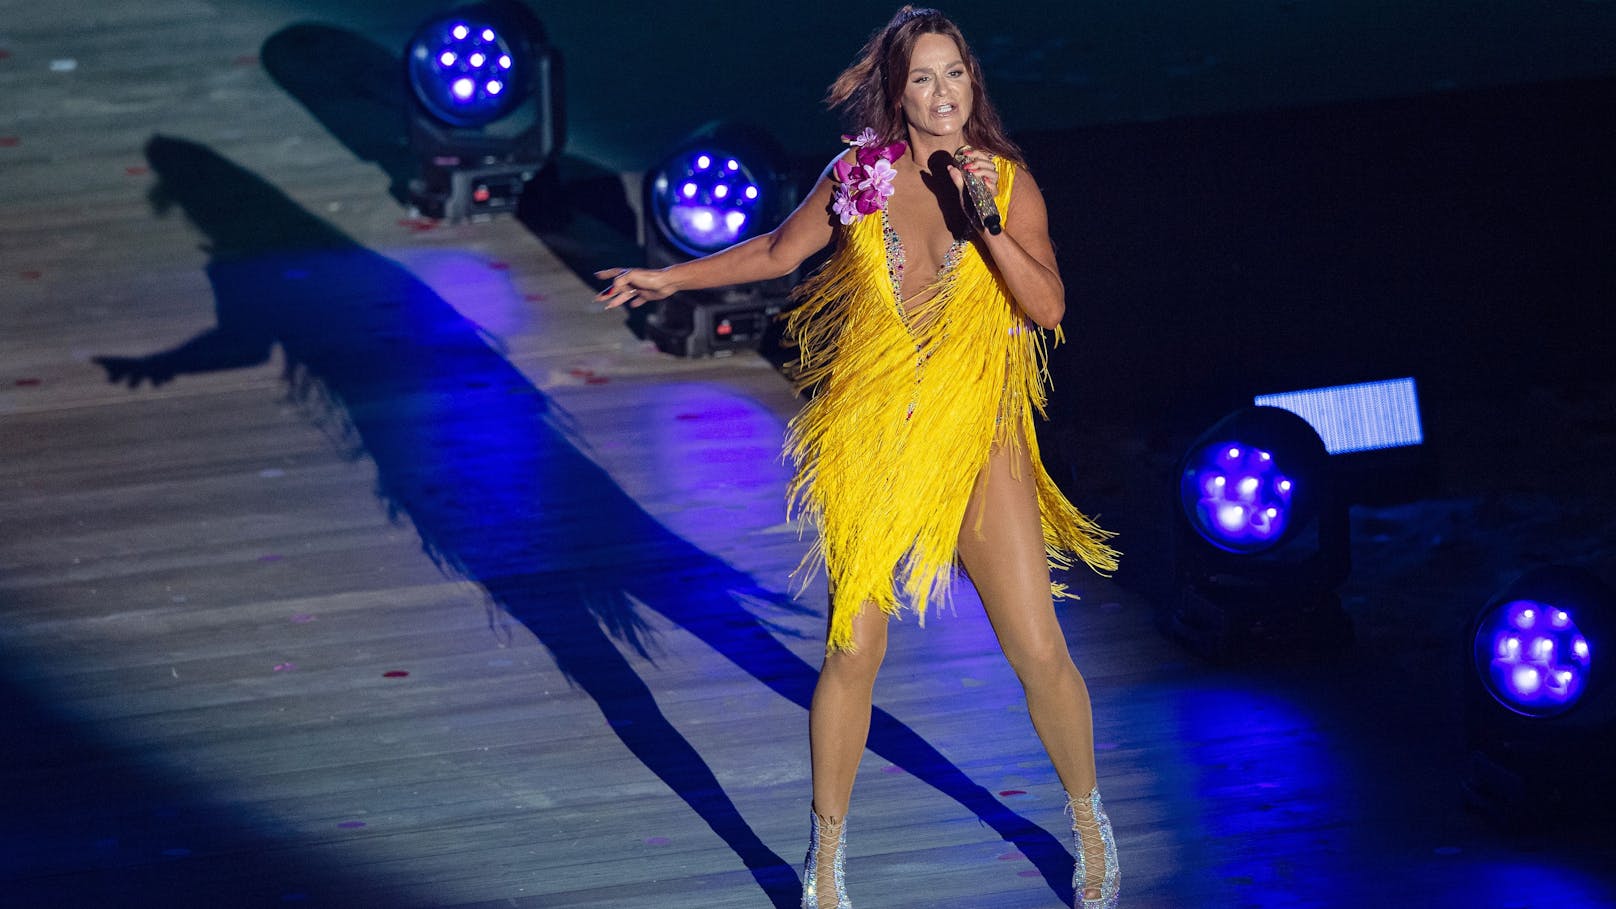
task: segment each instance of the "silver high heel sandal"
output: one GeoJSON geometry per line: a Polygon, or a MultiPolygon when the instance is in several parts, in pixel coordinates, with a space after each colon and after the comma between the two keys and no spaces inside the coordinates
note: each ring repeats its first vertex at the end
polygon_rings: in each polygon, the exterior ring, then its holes
{"type": "Polygon", "coordinates": [[[845,892],[844,869],[846,835],[845,818],[823,817],[813,810],[811,826],[811,843],[807,854],[802,893],[801,909],[851,909],[852,905],[845,892]],[[833,850],[834,886],[834,903],[821,903],[819,896],[818,864],[822,849],[833,850]]]}
{"type": "Polygon", "coordinates": [[[1068,794],[1076,856],[1073,882],[1074,892],[1074,909],[1117,909],[1120,881],[1120,874],[1114,835],[1096,786],[1087,794],[1079,798],[1073,798],[1068,794]],[[1090,876],[1089,853],[1097,844],[1103,846],[1103,868],[1099,869],[1098,882],[1090,876]],[[1086,898],[1085,891],[1092,888],[1099,891],[1098,898],[1086,898]]]}

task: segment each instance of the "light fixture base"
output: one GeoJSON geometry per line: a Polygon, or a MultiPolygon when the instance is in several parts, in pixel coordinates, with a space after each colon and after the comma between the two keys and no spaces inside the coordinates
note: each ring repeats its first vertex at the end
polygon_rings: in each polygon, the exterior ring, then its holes
{"type": "Polygon", "coordinates": [[[1181,584],[1167,606],[1157,610],[1157,622],[1161,632],[1203,658],[1220,663],[1259,659],[1282,659],[1293,653],[1315,654],[1342,651],[1352,646],[1355,637],[1352,623],[1334,590],[1245,586],[1223,587],[1181,584]]]}

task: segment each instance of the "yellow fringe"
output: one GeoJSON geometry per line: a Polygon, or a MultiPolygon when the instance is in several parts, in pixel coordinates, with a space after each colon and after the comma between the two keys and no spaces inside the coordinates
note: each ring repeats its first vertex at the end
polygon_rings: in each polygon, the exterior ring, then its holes
{"type": "MultiPolygon", "coordinates": [[[[805,585],[822,560],[841,608],[834,610],[826,650],[852,650],[852,621],[862,604],[873,603],[890,615],[899,615],[906,601],[923,622],[931,603],[945,603],[956,557],[956,543],[974,483],[995,445],[1028,445],[1051,568],[1067,569],[1080,560],[1101,573],[1115,570],[1118,553],[1103,542],[1112,537],[1067,501],[1040,462],[1033,415],[1044,417],[1049,377],[1044,333],[1025,318],[974,244],[967,244],[954,267],[943,274],[929,299],[904,316],[889,279],[881,215],[869,215],[843,228],[839,247],[826,265],[796,291],[802,303],[788,315],[788,329],[801,348],[798,386],[815,394],[788,427],[787,452],[797,467],[787,495],[791,517],[818,528],[818,538],[798,570],[805,585]]],[[[997,203],[1007,209],[1015,165],[1000,159],[997,203]]],[[[1055,597],[1069,596],[1063,584],[1051,584],[1055,597]]]]}

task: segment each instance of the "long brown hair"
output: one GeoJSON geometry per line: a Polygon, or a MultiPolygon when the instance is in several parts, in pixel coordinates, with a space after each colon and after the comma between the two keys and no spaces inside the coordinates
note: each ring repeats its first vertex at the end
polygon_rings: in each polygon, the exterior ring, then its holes
{"type": "Polygon", "coordinates": [[[970,75],[973,95],[971,113],[963,132],[964,142],[1023,165],[1021,150],[1007,137],[997,112],[986,94],[980,64],[957,26],[939,10],[904,5],[887,24],[870,38],[855,60],[831,85],[824,100],[830,108],[843,110],[855,129],[871,127],[886,143],[906,138],[902,100],[908,76],[908,67],[913,48],[922,34],[938,34],[952,39],[958,48],[970,75]]]}

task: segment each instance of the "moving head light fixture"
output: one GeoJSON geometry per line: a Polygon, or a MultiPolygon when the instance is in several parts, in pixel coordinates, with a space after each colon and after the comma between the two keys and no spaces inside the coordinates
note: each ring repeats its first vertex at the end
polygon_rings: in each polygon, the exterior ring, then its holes
{"type": "MultiPolygon", "coordinates": [[[[648,268],[663,267],[705,255],[773,230],[795,207],[798,200],[794,177],[779,144],[763,130],[739,123],[723,122],[700,128],[672,150],[644,176],[640,235],[648,268]]],[[[706,291],[680,293],[660,302],[646,320],[647,333],[661,351],[681,356],[720,356],[759,346],[771,320],[784,308],[797,273],[779,279],[706,291]]]]}
{"type": "Polygon", "coordinates": [[[493,0],[453,8],[426,20],[416,31],[405,48],[405,73],[409,88],[408,137],[419,168],[409,187],[410,204],[426,216],[458,221],[514,211],[528,181],[553,162],[564,142],[558,53],[548,45],[539,19],[518,0],[493,0]]]}
{"type": "Polygon", "coordinates": [[[1164,631],[1197,651],[1215,658],[1299,648],[1326,649],[1350,643],[1354,631],[1335,591],[1350,571],[1349,506],[1354,503],[1407,501],[1431,489],[1434,466],[1426,447],[1415,379],[1406,377],[1254,396],[1253,403],[1225,417],[1193,443],[1181,462],[1174,538],[1176,597],[1157,617],[1164,631]]]}
{"type": "Polygon", "coordinates": [[[1216,660],[1296,646],[1337,646],[1349,640],[1352,632],[1334,591],[1350,570],[1348,515],[1332,481],[1328,454],[1316,431],[1300,416],[1278,407],[1252,406],[1236,410],[1209,428],[1190,445],[1180,462],[1172,542],[1176,594],[1157,615],[1162,630],[1199,654],[1216,660]]]}
{"type": "Polygon", "coordinates": [[[1616,592],[1590,569],[1553,563],[1528,570],[1498,591],[1472,618],[1463,644],[1469,666],[1463,688],[1467,764],[1462,786],[1470,803],[1517,827],[1587,821],[1608,824],[1616,808],[1616,669],[1608,650],[1616,635],[1616,592]]]}

